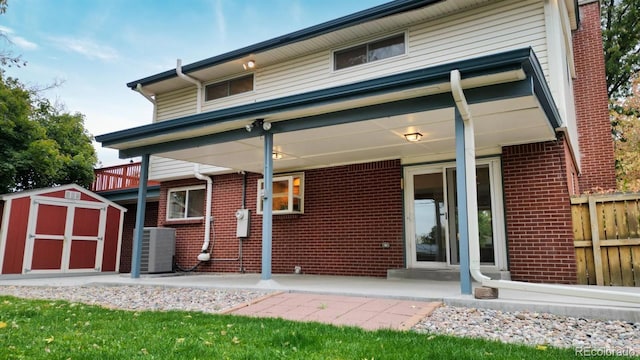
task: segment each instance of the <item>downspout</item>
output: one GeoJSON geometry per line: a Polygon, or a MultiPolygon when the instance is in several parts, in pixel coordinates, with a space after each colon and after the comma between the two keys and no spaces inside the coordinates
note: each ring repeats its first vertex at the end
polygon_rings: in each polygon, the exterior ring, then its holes
{"type": "Polygon", "coordinates": [[[182,72],[182,63],[181,59],[177,59],[176,70],[177,76],[186,81],[195,84],[197,88],[196,111],[196,113],[200,113],[202,109],[202,82],[195,78],[187,75],[182,72]]]}
{"type": "Polygon", "coordinates": [[[199,170],[199,164],[194,164],[194,175],[197,179],[202,180],[207,182],[206,192],[205,219],[205,226],[204,241],[202,247],[201,252],[197,257],[199,261],[208,261],[212,258],[208,250],[210,242],[212,217],[211,215],[212,199],[212,193],[213,181],[211,177],[201,174],[199,170]]]}
{"type": "Polygon", "coordinates": [[[461,77],[458,70],[452,70],[450,74],[452,93],[455,103],[462,117],[465,127],[464,131],[465,145],[465,162],[467,166],[466,188],[468,197],[467,202],[469,249],[469,268],[472,278],[485,287],[506,289],[560,295],[636,303],[640,303],[640,294],[629,293],[599,289],[585,288],[559,285],[531,283],[503,280],[493,280],[480,272],[480,260],[477,205],[477,190],[475,180],[475,149],[472,117],[461,85],[461,77]]]}

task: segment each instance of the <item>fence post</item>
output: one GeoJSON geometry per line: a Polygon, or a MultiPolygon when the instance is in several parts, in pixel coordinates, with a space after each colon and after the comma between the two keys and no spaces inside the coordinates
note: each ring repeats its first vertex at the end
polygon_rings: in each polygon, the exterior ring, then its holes
{"type": "Polygon", "coordinates": [[[595,198],[591,195],[589,195],[588,200],[589,211],[591,227],[592,239],[593,254],[595,267],[596,283],[599,287],[604,285],[604,279],[602,265],[602,261],[599,232],[599,221],[596,210],[596,203],[595,198]]]}

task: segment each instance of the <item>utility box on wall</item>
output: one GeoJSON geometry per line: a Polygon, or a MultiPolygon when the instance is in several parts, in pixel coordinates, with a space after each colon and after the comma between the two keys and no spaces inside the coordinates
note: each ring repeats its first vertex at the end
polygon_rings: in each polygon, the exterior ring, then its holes
{"type": "Polygon", "coordinates": [[[236,236],[240,238],[244,238],[249,236],[249,227],[250,213],[249,209],[238,209],[235,214],[237,221],[237,231],[236,236]]]}

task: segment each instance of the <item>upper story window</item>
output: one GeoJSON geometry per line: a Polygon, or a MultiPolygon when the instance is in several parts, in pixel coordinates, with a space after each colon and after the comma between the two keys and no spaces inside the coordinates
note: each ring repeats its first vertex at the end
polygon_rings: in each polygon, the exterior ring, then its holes
{"type": "Polygon", "coordinates": [[[254,87],[254,75],[250,74],[242,77],[231,79],[216,83],[207,85],[205,87],[205,101],[208,101],[226,97],[242,93],[252,91],[254,87]]]}
{"type": "Polygon", "coordinates": [[[203,217],[205,194],[205,188],[202,186],[194,186],[190,187],[178,188],[169,189],[167,199],[167,220],[199,219],[203,217]]]}
{"type": "Polygon", "coordinates": [[[406,49],[405,42],[405,33],[374,41],[334,52],[334,70],[338,70],[354,66],[405,54],[406,49]]]}
{"type": "MultiPolygon", "coordinates": [[[[297,173],[284,176],[273,177],[273,204],[272,206],[273,214],[284,214],[303,213],[304,193],[304,173],[297,173]]],[[[258,180],[258,195],[257,212],[263,214],[264,196],[264,179],[258,180]]]]}

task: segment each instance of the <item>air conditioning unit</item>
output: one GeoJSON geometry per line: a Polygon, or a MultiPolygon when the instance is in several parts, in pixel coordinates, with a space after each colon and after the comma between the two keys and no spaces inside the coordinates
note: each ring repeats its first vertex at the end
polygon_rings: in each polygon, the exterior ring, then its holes
{"type": "Polygon", "coordinates": [[[175,228],[144,227],[143,231],[142,244],[142,250],[140,264],[140,273],[154,273],[172,272],[173,268],[173,258],[175,254],[175,228]]]}

